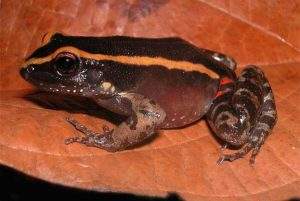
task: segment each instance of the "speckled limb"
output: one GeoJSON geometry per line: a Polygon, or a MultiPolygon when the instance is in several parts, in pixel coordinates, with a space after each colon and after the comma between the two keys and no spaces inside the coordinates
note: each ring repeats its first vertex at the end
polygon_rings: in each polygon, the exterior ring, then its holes
{"type": "Polygon", "coordinates": [[[276,122],[277,116],[274,97],[270,86],[262,71],[258,67],[252,66],[248,66],[241,74],[236,82],[226,83],[225,85],[221,85],[217,96],[207,116],[208,121],[215,134],[226,142],[232,145],[241,147],[242,148],[235,153],[221,156],[217,163],[221,163],[224,161],[233,161],[244,156],[252,150],[250,162],[253,164],[258,153],[265,140],[273,128],[276,122]]]}
{"type": "Polygon", "coordinates": [[[68,119],[68,120],[74,127],[85,135],[81,137],[75,137],[66,139],[65,143],[68,144],[76,142],[90,146],[99,148],[104,149],[111,152],[120,151],[131,147],[139,144],[148,138],[155,134],[157,127],[162,123],[165,118],[165,113],[155,102],[148,99],[142,96],[137,94],[127,93],[122,93],[120,97],[130,99],[131,102],[132,112],[131,116],[124,122],[114,129],[110,131],[106,126],[103,130],[105,131],[102,133],[98,133],[90,130],[81,124],[74,120],[68,119]]]}

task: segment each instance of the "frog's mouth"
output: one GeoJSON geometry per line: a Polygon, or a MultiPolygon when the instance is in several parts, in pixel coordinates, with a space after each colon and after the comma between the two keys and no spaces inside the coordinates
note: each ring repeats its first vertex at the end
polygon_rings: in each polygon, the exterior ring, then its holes
{"type": "Polygon", "coordinates": [[[29,72],[27,68],[23,67],[22,67],[20,71],[20,75],[27,81],[29,80],[29,72]]]}
{"type": "Polygon", "coordinates": [[[35,70],[34,66],[27,66],[29,67],[22,68],[20,71],[20,75],[27,81],[38,88],[38,89],[42,91],[51,92],[59,94],[63,94],[88,97],[93,97],[97,96],[99,98],[105,99],[110,98],[116,95],[117,91],[113,90],[113,92],[110,90],[106,90],[108,89],[112,89],[112,87],[110,88],[104,87],[105,83],[101,85],[100,83],[99,86],[95,84],[94,85],[90,84],[86,85],[75,85],[70,83],[68,84],[60,83],[60,81],[53,76],[53,74],[47,72],[43,72],[35,71],[35,70]]]}
{"type": "Polygon", "coordinates": [[[29,65],[31,66],[21,68],[20,73],[21,76],[27,81],[37,87],[44,86],[54,85],[57,81],[50,72],[46,71],[40,71],[33,65],[29,65]]]}
{"type": "Polygon", "coordinates": [[[81,86],[81,87],[74,85],[69,85],[67,86],[59,82],[53,75],[53,74],[47,72],[43,72],[35,71],[35,67],[33,66],[27,66],[29,67],[22,68],[20,71],[20,75],[27,81],[38,88],[39,90],[44,91],[65,94],[84,95],[84,91],[89,91],[86,86],[81,86]]]}

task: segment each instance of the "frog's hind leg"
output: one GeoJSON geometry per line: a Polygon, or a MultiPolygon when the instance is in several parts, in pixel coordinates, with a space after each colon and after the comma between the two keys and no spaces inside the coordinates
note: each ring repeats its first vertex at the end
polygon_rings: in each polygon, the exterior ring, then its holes
{"type": "Polygon", "coordinates": [[[215,134],[230,145],[243,147],[235,153],[221,156],[217,163],[221,163],[224,161],[233,161],[244,156],[252,150],[252,153],[250,163],[254,163],[255,157],[258,153],[262,145],[275,124],[277,116],[275,105],[274,97],[270,86],[262,71],[258,68],[254,66],[250,66],[243,70],[243,71],[236,82],[230,82],[220,85],[220,89],[207,116],[208,121],[215,134]]]}
{"type": "Polygon", "coordinates": [[[81,137],[74,137],[66,139],[65,143],[68,144],[76,142],[90,146],[100,148],[111,152],[120,151],[131,147],[137,145],[141,143],[148,138],[154,135],[159,126],[164,120],[166,115],[163,109],[157,104],[153,101],[146,98],[140,95],[132,93],[122,93],[119,98],[120,98],[119,102],[122,103],[121,99],[126,99],[125,103],[126,102],[130,101],[130,105],[132,110],[130,115],[126,121],[121,123],[119,126],[112,130],[110,130],[106,127],[103,128],[104,133],[98,133],[90,130],[83,125],[76,121],[71,119],[67,119],[75,128],[85,135],[81,137]]]}
{"type": "Polygon", "coordinates": [[[253,146],[250,162],[251,163],[253,164],[255,162],[255,158],[268,135],[270,133],[274,126],[277,120],[277,114],[274,97],[271,87],[269,83],[260,69],[254,67],[253,69],[255,69],[261,75],[262,91],[262,102],[259,113],[258,113],[254,127],[251,130],[249,136],[249,143],[253,146]]]}

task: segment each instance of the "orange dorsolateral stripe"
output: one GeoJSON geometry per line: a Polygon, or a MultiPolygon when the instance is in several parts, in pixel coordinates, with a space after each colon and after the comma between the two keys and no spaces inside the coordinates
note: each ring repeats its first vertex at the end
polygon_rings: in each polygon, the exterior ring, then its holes
{"type": "Polygon", "coordinates": [[[125,64],[148,66],[154,65],[158,65],[163,66],[169,69],[183,69],[189,71],[197,71],[208,75],[213,78],[217,79],[220,77],[217,73],[202,65],[197,63],[193,63],[186,61],[176,61],[160,57],[137,56],[110,55],[100,54],[94,54],[86,52],[71,46],[66,46],[68,47],[63,47],[58,49],[53,53],[45,57],[39,58],[33,58],[26,62],[25,61],[24,67],[25,67],[31,64],[39,64],[47,62],[52,60],[58,54],[62,52],[71,52],[79,57],[97,60],[98,61],[113,61],[125,64]]]}

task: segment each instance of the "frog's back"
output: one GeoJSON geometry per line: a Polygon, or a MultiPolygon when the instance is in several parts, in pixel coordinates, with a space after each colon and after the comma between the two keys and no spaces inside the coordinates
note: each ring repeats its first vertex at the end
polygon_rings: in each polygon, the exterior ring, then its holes
{"type": "Polygon", "coordinates": [[[87,55],[88,53],[92,59],[96,53],[106,56],[117,56],[136,57],[159,58],[163,58],[167,60],[189,62],[195,64],[200,64],[204,65],[209,69],[219,74],[230,74],[231,70],[221,63],[216,64],[215,62],[216,61],[206,56],[212,52],[206,49],[198,48],[192,44],[180,38],[175,37],[163,38],[140,38],[124,36],[93,37],[92,37],[80,36],[66,36],[58,33],[51,36],[51,42],[36,50],[28,59],[42,57],[50,55],[61,48],[73,47],[87,55]]]}
{"type": "Polygon", "coordinates": [[[54,52],[58,49],[62,47],[66,47],[70,46],[92,54],[98,54],[120,56],[140,56],[159,57],[163,57],[168,59],[177,60],[186,60],[186,57],[183,55],[194,55],[197,50],[189,47],[183,39],[173,37],[165,38],[139,38],[124,36],[93,37],[77,36],[65,36],[58,33],[53,35],[51,39],[51,43],[46,44],[45,46],[39,49],[30,56],[33,57],[43,57],[49,55],[54,52]],[[182,54],[183,50],[186,54],[182,54]]]}

